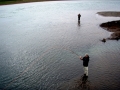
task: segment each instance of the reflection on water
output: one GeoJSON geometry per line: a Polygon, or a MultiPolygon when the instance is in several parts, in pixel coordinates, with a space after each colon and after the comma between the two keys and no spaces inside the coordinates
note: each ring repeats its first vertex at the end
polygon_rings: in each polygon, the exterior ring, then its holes
{"type": "Polygon", "coordinates": [[[83,90],[91,90],[90,86],[91,88],[90,83],[91,82],[87,79],[89,78],[87,77],[83,75],[84,76],[81,76],[80,80],[76,83],[78,84],[77,87],[78,89],[83,90]]]}
{"type": "Polygon", "coordinates": [[[78,20],[78,26],[80,26],[80,20],[78,20]]]}
{"type": "Polygon", "coordinates": [[[67,90],[95,90],[98,89],[94,87],[96,86],[91,83],[93,81],[91,80],[90,82],[89,77],[87,77],[83,75],[80,77],[78,77],[78,78],[67,82],[61,85],[61,87],[57,90],[66,90],[67,87],[67,90]]]}

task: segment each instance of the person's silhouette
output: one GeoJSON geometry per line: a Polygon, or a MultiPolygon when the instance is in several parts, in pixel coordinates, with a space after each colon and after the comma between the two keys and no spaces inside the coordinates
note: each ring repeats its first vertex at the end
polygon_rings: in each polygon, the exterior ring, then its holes
{"type": "Polygon", "coordinates": [[[80,21],[81,14],[78,14],[78,21],[80,21]]]}

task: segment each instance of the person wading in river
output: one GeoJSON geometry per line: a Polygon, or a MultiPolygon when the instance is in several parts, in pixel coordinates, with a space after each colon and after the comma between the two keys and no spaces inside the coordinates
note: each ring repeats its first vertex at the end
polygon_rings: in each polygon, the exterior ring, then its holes
{"type": "Polygon", "coordinates": [[[89,55],[87,54],[86,53],[84,57],[81,57],[80,55],[80,60],[84,61],[83,62],[84,75],[86,77],[88,77],[88,67],[89,59],[89,55]]]}
{"type": "Polygon", "coordinates": [[[81,14],[78,14],[78,21],[80,21],[81,14]]]}

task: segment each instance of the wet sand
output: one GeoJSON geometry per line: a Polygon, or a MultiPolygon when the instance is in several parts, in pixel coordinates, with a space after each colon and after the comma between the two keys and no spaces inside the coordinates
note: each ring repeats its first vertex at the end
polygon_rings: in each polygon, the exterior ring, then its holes
{"type": "MultiPolygon", "coordinates": [[[[100,24],[100,28],[101,27],[106,30],[110,32],[113,32],[109,38],[106,39],[113,40],[119,40],[120,38],[120,20],[116,20],[116,21],[105,22],[105,23],[100,24]]],[[[98,12],[97,14],[108,17],[120,17],[120,12],[98,12]]],[[[101,40],[104,42],[105,42],[105,39],[101,40]]]]}

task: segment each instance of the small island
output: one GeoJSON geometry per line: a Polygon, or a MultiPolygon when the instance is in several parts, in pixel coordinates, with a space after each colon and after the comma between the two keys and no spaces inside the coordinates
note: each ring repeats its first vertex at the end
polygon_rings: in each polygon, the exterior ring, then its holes
{"type": "MultiPolygon", "coordinates": [[[[105,22],[105,23],[100,24],[100,28],[101,27],[106,30],[110,32],[113,32],[109,38],[106,39],[113,40],[119,40],[120,38],[120,20],[116,20],[116,21],[105,22]]],[[[98,12],[97,14],[104,16],[106,16],[109,17],[107,16],[112,17],[110,16],[115,17],[120,17],[120,12],[98,12]]]]}

